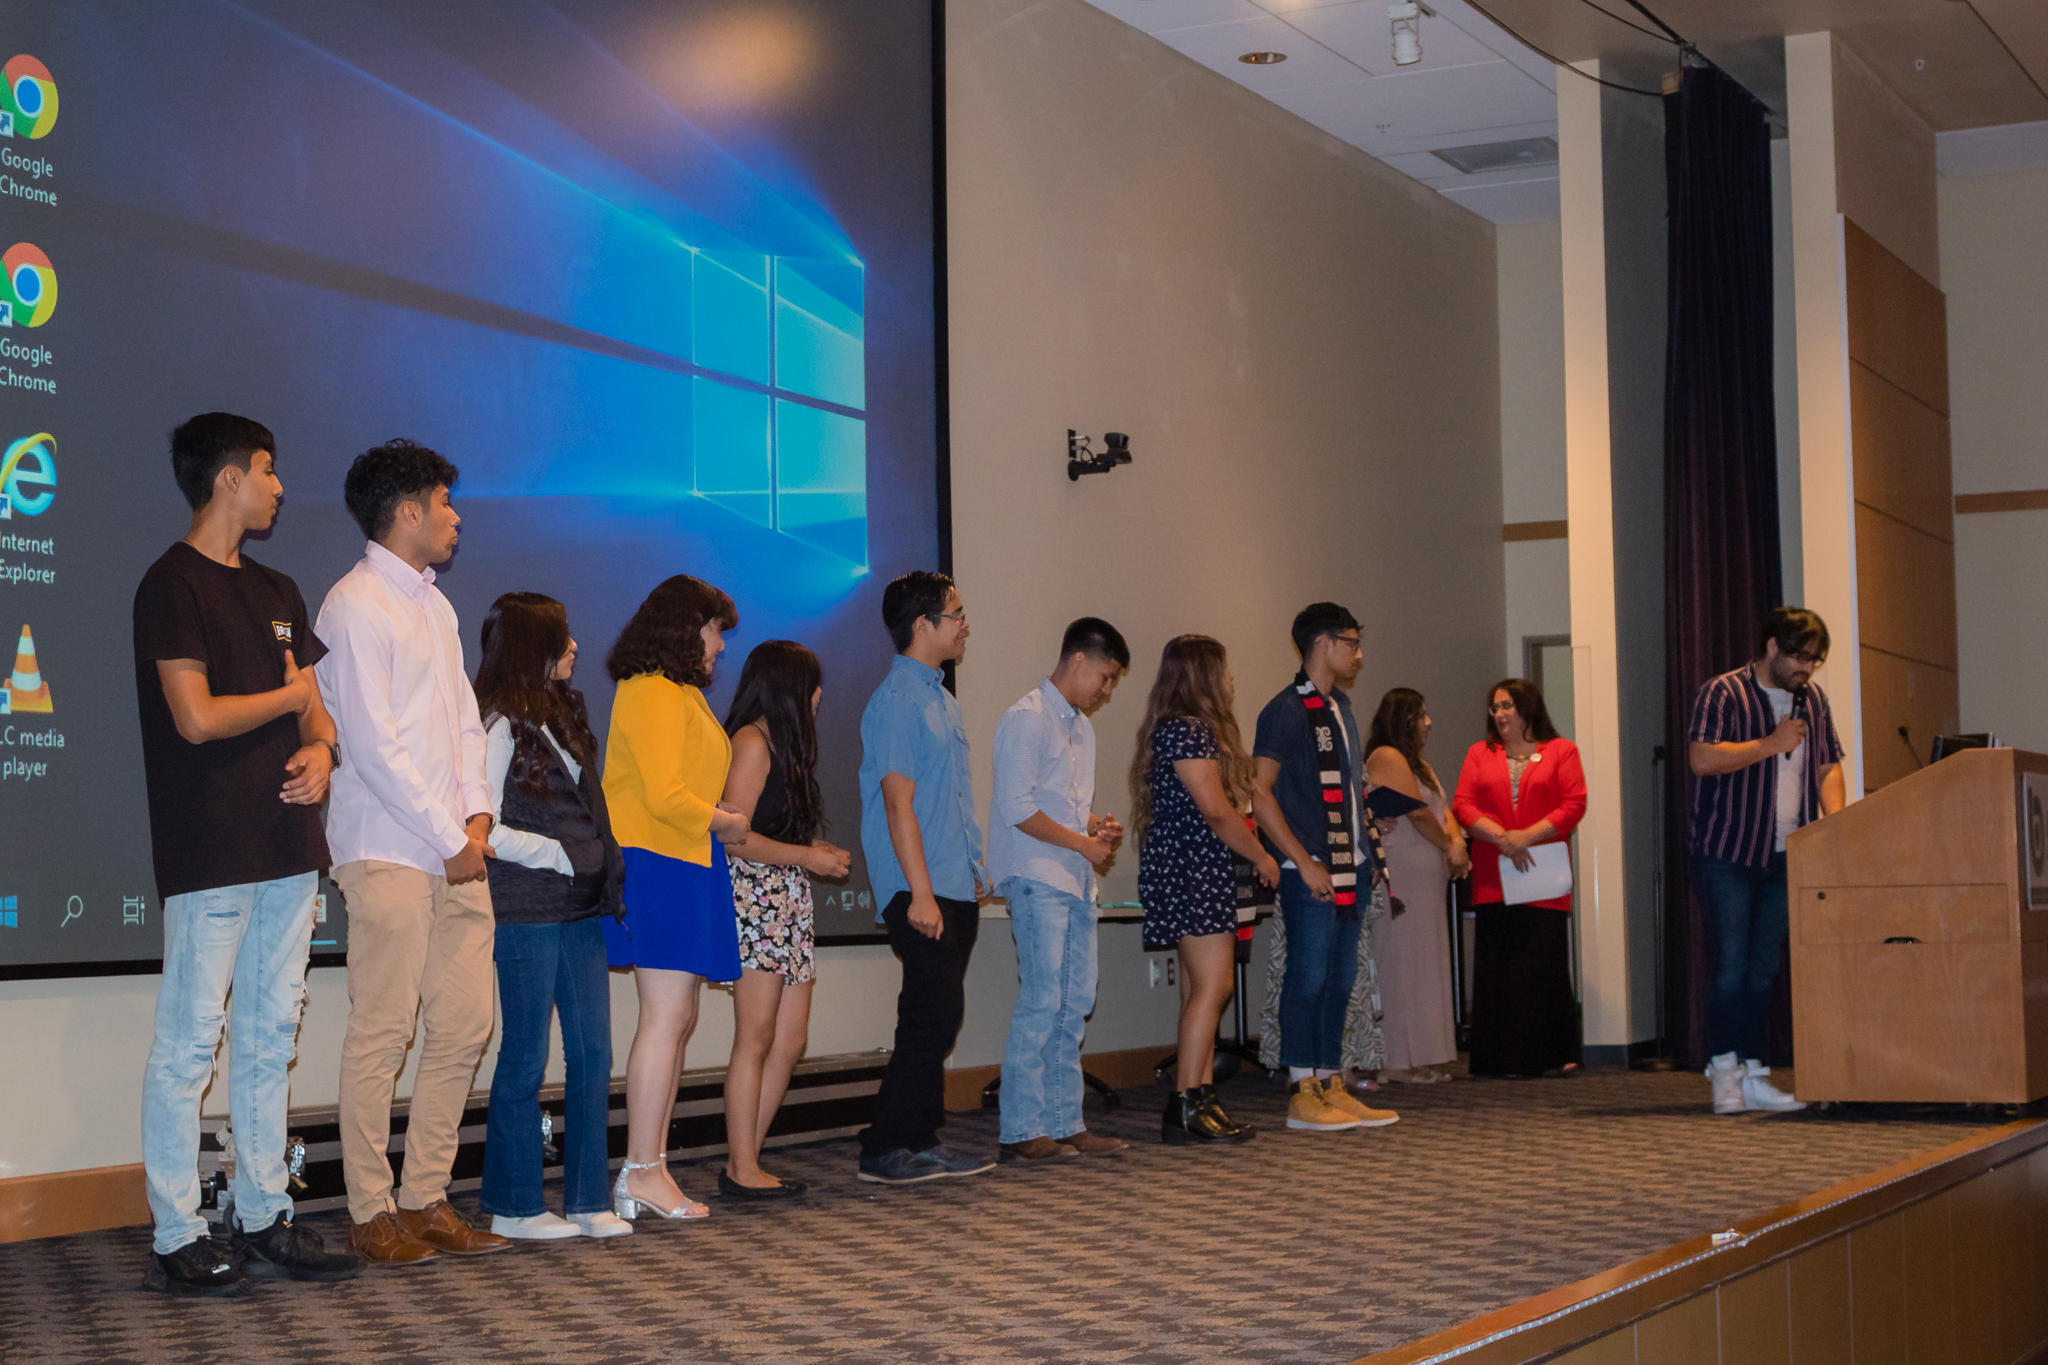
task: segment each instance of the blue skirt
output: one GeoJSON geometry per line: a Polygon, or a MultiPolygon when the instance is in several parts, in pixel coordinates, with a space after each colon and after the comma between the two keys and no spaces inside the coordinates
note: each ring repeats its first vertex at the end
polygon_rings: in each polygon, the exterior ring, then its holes
{"type": "Polygon", "coordinates": [[[741,974],[734,895],[723,844],[713,836],[711,865],[705,867],[634,847],[625,847],[624,921],[602,917],[609,964],[614,967],[640,967],[691,972],[716,982],[736,980],[741,974]]]}

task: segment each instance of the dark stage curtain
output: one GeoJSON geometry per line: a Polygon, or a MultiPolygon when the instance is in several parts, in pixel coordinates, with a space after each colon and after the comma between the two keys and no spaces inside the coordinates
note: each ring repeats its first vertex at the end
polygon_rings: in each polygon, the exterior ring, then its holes
{"type": "MultiPolygon", "coordinates": [[[[1685,730],[1695,694],[1704,681],[1753,657],[1762,617],[1782,600],[1773,374],[1772,229],[1769,133],[1764,106],[1717,68],[1686,68],[1680,91],[1665,97],[1668,228],[1668,319],[1665,430],[1666,609],[1665,1026],[1671,1053],[1701,1065],[1709,968],[1706,926],[1691,896],[1687,874],[1687,826],[1695,784],[1686,762],[1685,730]]],[[[1790,1049],[1789,1009],[1782,1028],[1774,1018],[1773,1052],[1790,1049]]]]}

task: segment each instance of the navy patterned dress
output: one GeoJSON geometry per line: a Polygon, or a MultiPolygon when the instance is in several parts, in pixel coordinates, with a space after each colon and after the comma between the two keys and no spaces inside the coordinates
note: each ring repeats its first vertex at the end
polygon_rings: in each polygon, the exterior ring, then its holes
{"type": "Polygon", "coordinates": [[[1154,750],[1148,777],[1152,801],[1151,825],[1140,859],[1139,894],[1144,909],[1143,945],[1153,951],[1174,948],[1183,937],[1236,931],[1235,878],[1230,851],[1205,820],[1174,768],[1176,760],[1217,759],[1221,753],[1207,725],[1194,719],[1175,718],[1162,721],[1154,732],[1154,750]]]}

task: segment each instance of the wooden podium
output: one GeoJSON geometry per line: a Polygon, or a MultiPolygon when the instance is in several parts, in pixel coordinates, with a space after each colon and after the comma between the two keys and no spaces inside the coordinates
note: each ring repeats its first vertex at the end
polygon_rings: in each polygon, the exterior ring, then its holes
{"type": "Polygon", "coordinates": [[[2025,1103],[2048,1092],[2048,756],[2009,749],[1965,751],[1888,785],[1837,814],[1799,829],[1788,838],[1788,886],[1797,1097],[1809,1101],[2025,1103]]]}

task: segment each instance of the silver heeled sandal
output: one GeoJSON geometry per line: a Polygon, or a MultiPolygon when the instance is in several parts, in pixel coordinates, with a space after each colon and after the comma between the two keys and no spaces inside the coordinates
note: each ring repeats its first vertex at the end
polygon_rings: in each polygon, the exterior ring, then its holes
{"type": "Polygon", "coordinates": [[[700,1220],[709,1216],[708,1206],[702,1212],[690,1213],[692,1201],[686,1196],[675,1208],[665,1210],[652,1203],[629,1194],[627,1188],[628,1173],[635,1170],[653,1169],[665,1165],[666,1154],[662,1153],[655,1161],[643,1163],[623,1162],[613,1190],[613,1212],[621,1219],[633,1222],[642,1208],[666,1220],[700,1220]]]}

